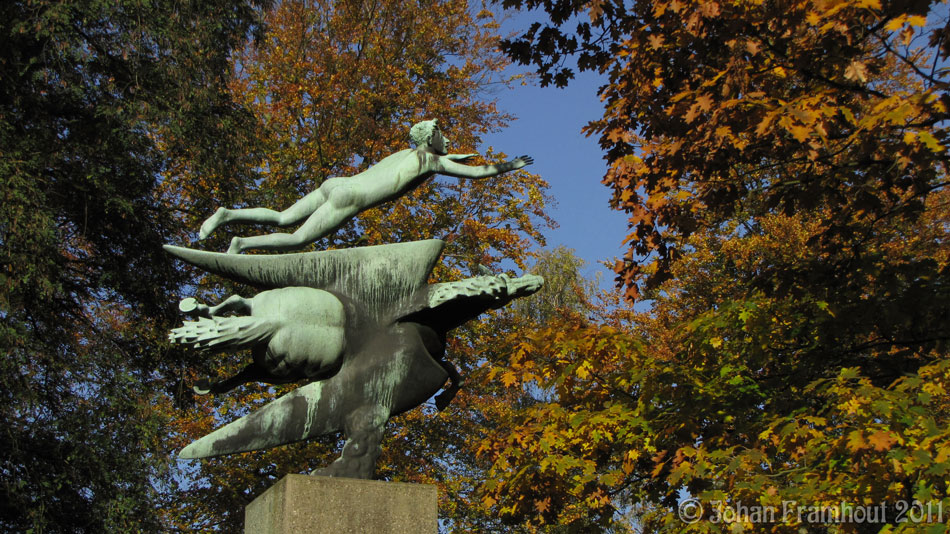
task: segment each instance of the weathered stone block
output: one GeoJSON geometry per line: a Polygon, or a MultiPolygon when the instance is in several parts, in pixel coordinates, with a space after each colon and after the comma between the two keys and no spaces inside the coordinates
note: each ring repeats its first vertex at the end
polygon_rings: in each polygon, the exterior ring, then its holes
{"type": "Polygon", "coordinates": [[[245,534],[327,534],[360,533],[387,534],[436,534],[438,530],[437,490],[435,486],[427,485],[302,475],[288,475],[255,499],[245,510],[245,534]]]}

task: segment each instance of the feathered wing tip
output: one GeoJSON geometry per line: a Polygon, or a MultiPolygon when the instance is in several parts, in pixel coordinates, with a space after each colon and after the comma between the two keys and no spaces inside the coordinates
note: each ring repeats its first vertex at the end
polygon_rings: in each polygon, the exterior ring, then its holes
{"type": "Polygon", "coordinates": [[[183,326],[173,329],[169,334],[169,339],[174,343],[185,345],[200,351],[209,351],[229,349],[242,349],[249,348],[270,338],[276,330],[276,326],[273,321],[258,317],[242,316],[240,317],[224,317],[200,318],[196,321],[184,321],[183,326]]]}

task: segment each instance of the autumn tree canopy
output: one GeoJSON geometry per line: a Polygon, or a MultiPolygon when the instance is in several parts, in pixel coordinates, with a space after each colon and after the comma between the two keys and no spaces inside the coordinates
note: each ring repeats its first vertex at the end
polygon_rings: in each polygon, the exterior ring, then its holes
{"type": "Polygon", "coordinates": [[[946,318],[950,316],[947,164],[947,14],[938,2],[822,1],[778,2],[528,2],[510,1],[509,6],[541,7],[547,19],[504,45],[512,58],[536,65],[544,83],[569,84],[571,62],[606,73],[604,117],[593,120],[587,132],[599,135],[610,167],[603,182],[614,190],[613,206],[630,213],[629,253],[616,267],[627,296],[650,302],[649,311],[639,313],[620,307],[542,331],[522,343],[512,359],[516,387],[542,388],[550,397],[521,411],[521,423],[483,442],[482,454],[493,461],[494,482],[484,495],[501,514],[545,528],[593,515],[604,530],[684,532],[919,532],[944,530],[935,516],[921,522],[899,521],[894,507],[917,501],[935,506],[950,504],[945,474],[950,456],[946,392],[948,364],[946,318]],[[885,523],[825,525],[797,521],[713,523],[712,509],[739,503],[778,506],[785,502],[819,506],[887,504],[892,512],[885,523]],[[695,497],[706,512],[697,523],[685,524],[675,511],[684,496],[695,497]]]}
{"type": "MultiPolygon", "coordinates": [[[[602,93],[606,107],[605,116],[589,125],[588,132],[599,135],[611,168],[604,182],[614,189],[614,206],[631,214],[630,252],[618,269],[632,296],[670,276],[670,263],[683,248],[680,238],[733,217],[751,202],[788,214],[827,206],[834,211],[822,220],[822,237],[813,244],[830,250],[859,247],[863,234],[883,218],[919,216],[928,193],[945,185],[947,97],[947,77],[942,62],[950,52],[945,16],[938,1],[882,2],[878,0],[727,3],[677,0],[670,2],[594,2],[583,6],[569,2],[544,3],[552,24],[537,24],[504,47],[514,59],[538,66],[544,83],[567,84],[571,74],[564,61],[574,54],[581,69],[596,69],[610,78],[602,93]],[[575,13],[582,19],[573,33],[561,27],[575,13]]],[[[505,5],[541,6],[540,1],[511,1],[505,5]]]]}

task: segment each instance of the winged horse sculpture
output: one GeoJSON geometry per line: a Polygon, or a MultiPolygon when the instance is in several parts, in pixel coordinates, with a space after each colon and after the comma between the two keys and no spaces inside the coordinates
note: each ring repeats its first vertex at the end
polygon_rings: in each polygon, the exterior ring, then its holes
{"type": "Polygon", "coordinates": [[[221,393],[251,380],[272,383],[309,382],[252,413],[218,429],[183,448],[181,458],[201,458],[268,448],[342,431],[346,439],[339,459],[313,474],[372,479],[387,419],[422,404],[443,389],[435,402],[440,409],[449,404],[461,380],[454,366],[445,360],[446,333],[487,310],[535,292],[544,284],[541,277],[529,275],[514,279],[504,275],[480,276],[456,282],[427,285],[426,281],[445,245],[440,239],[405,243],[317,252],[274,255],[233,255],[166,246],[168,253],[202,269],[263,290],[252,297],[231,296],[213,307],[185,298],[179,308],[194,318],[169,333],[172,341],[206,353],[251,349],[252,360],[239,374],[214,384],[203,380],[194,387],[198,393],[221,393]]]}

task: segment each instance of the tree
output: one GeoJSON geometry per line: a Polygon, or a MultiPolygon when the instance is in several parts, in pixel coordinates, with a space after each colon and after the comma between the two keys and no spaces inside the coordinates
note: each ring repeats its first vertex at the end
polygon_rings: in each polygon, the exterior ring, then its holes
{"type": "MultiPolygon", "coordinates": [[[[481,136],[505,124],[509,117],[496,109],[488,91],[507,82],[500,72],[505,63],[495,48],[497,24],[487,10],[477,14],[462,2],[407,3],[387,0],[371,4],[358,2],[283,2],[262,14],[268,33],[236,55],[230,87],[235,100],[251,109],[260,138],[249,143],[246,167],[202,173],[191,170],[188,160],[166,172],[162,190],[172,202],[190,207],[183,217],[192,230],[219,205],[257,205],[283,208],[318,186],[326,177],[353,175],[390,154],[408,147],[408,128],[419,120],[437,118],[452,142],[452,152],[473,152],[481,136]]],[[[480,182],[441,178],[420,188],[407,197],[375,208],[314,246],[318,249],[440,238],[447,242],[445,260],[432,281],[459,280],[477,272],[478,266],[496,270],[504,257],[524,269],[533,243],[543,242],[542,229],[552,223],[544,213],[547,184],[537,176],[519,171],[480,182]]],[[[476,461],[471,436],[484,433],[483,422],[506,407],[488,394],[493,384],[482,384],[480,366],[491,354],[502,354],[509,321],[501,313],[453,335],[448,357],[461,371],[467,384],[447,414],[435,414],[431,406],[405,414],[391,424],[377,475],[386,479],[439,483],[444,517],[464,531],[465,526],[493,521],[470,497],[485,466],[476,461]]],[[[244,506],[285,474],[306,472],[328,464],[339,451],[338,439],[329,439],[188,464],[174,492],[181,497],[163,510],[169,526],[186,532],[211,528],[241,532],[244,506]]],[[[250,385],[220,397],[195,399],[195,404],[176,411],[172,446],[178,449],[219,425],[269,401],[293,388],[250,385]]],[[[183,352],[185,382],[190,384],[203,375],[233,373],[248,355],[237,354],[204,362],[183,352]]],[[[256,232],[240,228],[221,228],[208,240],[207,248],[223,250],[234,232],[256,232]]],[[[219,280],[201,280],[198,295],[211,301],[222,291],[219,280]]],[[[489,149],[483,157],[495,161],[506,157],[489,149]]],[[[224,286],[225,290],[249,295],[249,289],[224,286]]],[[[170,399],[163,409],[173,410],[170,399]]]]}
{"type": "MultiPolygon", "coordinates": [[[[711,508],[745,503],[778,506],[784,501],[806,506],[898,504],[914,501],[947,506],[945,390],[948,338],[942,325],[950,310],[948,287],[946,153],[947,72],[940,67],[949,52],[944,14],[931,2],[729,2],[652,2],[544,3],[551,25],[538,24],[505,46],[511,57],[538,65],[544,83],[567,84],[566,58],[577,53],[580,68],[597,68],[608,74],[605,114],[587,129],[599,135],[611,166],[604,182],[614,190],[614,206],[631,214],[630,253],[616,268],[628,296],[653,302],[649,314],[618,310],[598,320],[544,333],[522,345],[520,362],[551,362],[542,368],[523,366],[526,379],[556,391],[550,402],[526,410],[508,435],[486,441],[483,454],[492,456],[499,484],[488,496],[507,505],[503,512],[542,524],[568,521],[576,511],[595,504],[606,529],[635,502],[644,514],[631,524],[647,531],[722,531],[742,528],[763,531],[924,531],[944,528],[932,523],[897,523],[893,507],[887,523],[824,526],[790,521],[713,523],[711,508]],[[707,510],[703,521],[685,526],[674,510],[685,491],[707,510]],[[541,487],[552,498],[544,510],[530,508],[541,487]],[[586,15],[572,35],[561,28],[577,14],[586,15]]],[[[542,6],[531,0],[508,5],[542,6]]]]}
{"type": "MultiPolygon", "coordinates": [[[[762,198],[761,207],[790,213],[828,205],[836,208],[822,223],[824,248],[859,247],[862,233],[884,217],[917,217],[929,192],[944,185],[947,98],[945,72],[937,67],[950,50],[936,2],[880,2],[875,0],[834,3],[802,1],[788,5],[749,3],[724,5],[714,2],[635,3],[629,11],[619,2],[598,2],[588,6],[591,22],[580,22],[575,36],[563,33],[558,27],[583,8],[559,1],[547,9],[555,26],[534,25],[523,37],[508,42],[505,49],[517,60],[538,64],[544,82],[567,83],[571,71],[561,66],[567,54],[579,53],[579,66],[608,73],[611,81],[603,88],[606,115],[589,126],[588,133],[598,133],[612,168],[604,181],[614,189],[614,205],[631,214],[630,253],[618,270],[633,297],[643,284],[655,285],[669,276],[670,263],[682,250],[677,238],[733,217],[748,199],[762,198]],[[634,256],[651,258],[651,268],[633,263],[634,256]]],[[[539,1],[512,2],[505,5],[539,6],[539,1]]]]}
{"type": "Polygon", "coordinates": [[[222,75],[230,48],[245,40],[255,23],[249,2],[170,3],[9,1],[0,6],[0,39],[5,53],[0,63],[0,282],[0,344],[4,355],[0,362],[0,416],[3,429],[0,477],[0,528],[6,531],[63,532],[158,531],[155,486],[167,472],[163,440],[163,417],[152,408],[152,400],[163,385],[156,375],[167,368],[160,331],[171,321],[169,299],[181,281],[159,248],[177,228],[169,208],[156,199],[157,178],[169,159],[157,150],[152,136],[160,128],[176,128],[209,160],[226,153],[212,145],[227,138],[226,132],[206,132],[195,113],[211,121],[230,116],[222,75]]]}
{"type": "MultiPolygon", "coordinates": [[[[484,440],[481,453],[493,463],[487,497],[500,504],[499,513],[537,525],[568,524],[582,516],[598,518],[603,529],[643,528],[643,532],[725,531],[731,524],[710,522],[715,507],[770,506],[777,510],[778,524],[742,522],[745,529],[791,533],[820,526],[799,523],[797,513],[783,519],[783,502],[798,506],[887,506],[894,531],[937,529],[937,514],[917,523],[896,524],[898,507],[917,501],[936,510],[947,504],[946,469],[950,445],[945,407],[946,349],[939,344],[925,349],[896,346],[879,337],[884,326],[907,335],[911,324],[934,310],[915,310],[905,303],[892,310],[864,296],[836,295],[833,287],[823,293],[769,294],[744,282],[741,274],[779,267],[789,269],[814,260],[807,243],[821,228],[815,217],[775,215],[764,218],[755,229],[738,233],[693,235],[693,251],[674,264],[674,277],[662,285],[651,311],[638,314],[618,306],[603,316],[542,329],[521,342],[512,358],[512,387],[534,386],[551,392],[547,398],[512,415],[507,430],[484,440]],[[698,499],[707,512],[706,520],[689,526],[676,517],[683,491],[698,499]],[[895,321],[899,308],[914,315],[895,321]],[[641,511],[633,521],[628,515],[636,505],[641,511]]],[[[890,228],[889,255],[900,253],[946,265],[947,193],[940,191],[921,226],[890,228]]],[[[885,524],[854,524],[841,526],[842,532],[877,531],[885,524]]],[[[889,280],[886,288],[866,287],[870,294],[896,289],[889,280]]]]}

